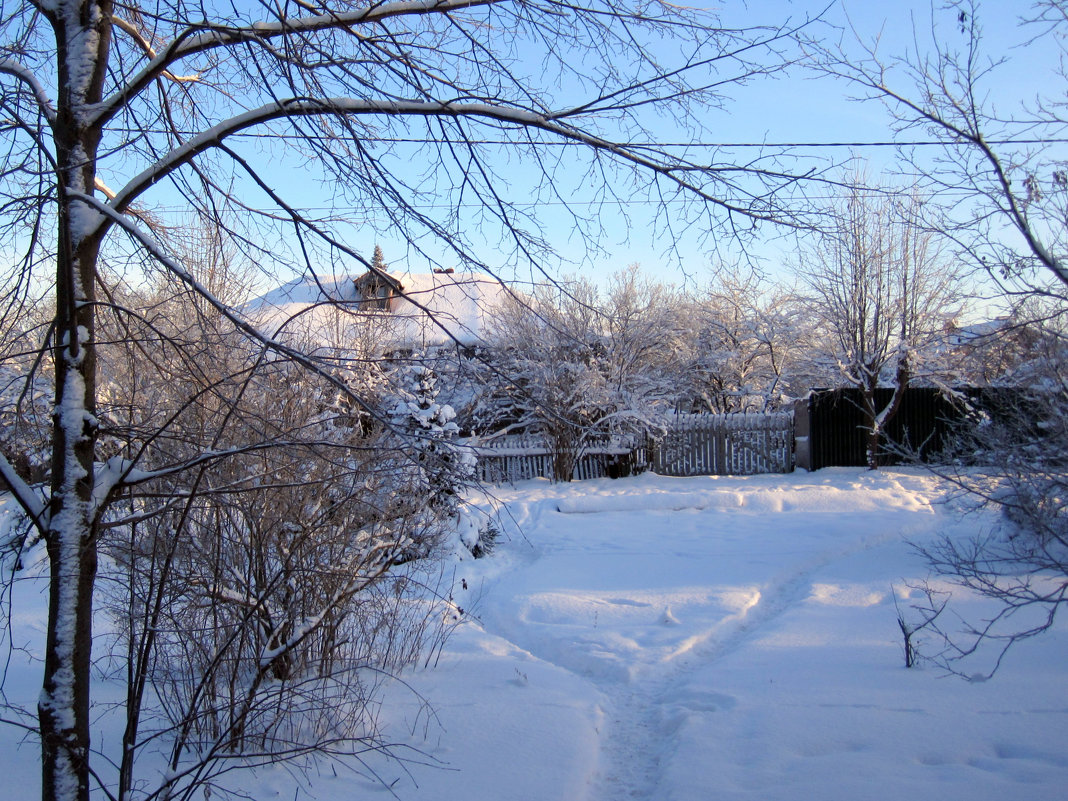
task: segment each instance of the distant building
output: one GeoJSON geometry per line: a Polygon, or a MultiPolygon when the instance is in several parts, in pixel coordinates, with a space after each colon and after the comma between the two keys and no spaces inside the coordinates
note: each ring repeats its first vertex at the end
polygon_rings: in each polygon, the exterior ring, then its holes
{"type": "Polygon", "coordinates": [[[360,275],[320,276],[297,279],[265,294],[248,305],[247,312],[266,333],[301,340],[307,347],[357,348],[383,352],[402,350],[421,350],[449,344],[472,346],[483,342],[494,316],[511,294],[500,281],[485,274],[447,270],[428,273],[385,273],[369,271],[360,275]]]}
{"type": "Polygon", "coordinates": [[[355,292],[361,309],[365,311],[370,310],[393,311],[397,301],[403,297],[404,287],[399,278],[384,272],[369,271],[354,279],[355,292]]]}
{"type": "Polygon", "coordinates": [[[997,336],[1003,335],[1018,325],[1008,317],[1000,317],[995,319],[962,325],[950,323],[945,326],[945,340],[948,345],[954,348],[973,346],[980,344],[997,336]]]}

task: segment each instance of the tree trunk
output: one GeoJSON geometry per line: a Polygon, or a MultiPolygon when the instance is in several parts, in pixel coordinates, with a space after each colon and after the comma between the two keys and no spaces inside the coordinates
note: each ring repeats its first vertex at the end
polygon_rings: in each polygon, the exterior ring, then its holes
{"type": "Polygon", "coordinates": [[[863,391],[864,395],[865,413],[868,425],[868,433],[866,455],[868,468],[875,471],[879,466],[879,448],[888,424],[896,414],[902,403],[904,395],[909,385],[911,373],[907,351],[900,356],[896,368],[893,393],[886,407],[880,411],[875,407],[875,386],[866,386],[863,391]]]}
{"type": "Polygon", "coordinates": [[[57,304],[54,349],[56,385],[49,527],[45,538],[50,568],[49,606],[43,687],[38,707],[42,747],[42,798],[46,801],[89,801],[89,685],[91,658],[93,591],[97,566],[94,490],[94,459],[98,425],[96,415],[95,289],[100,234],[90,232],[98,215],[70,193],[93,193],[100,128],[87,122],[86,108],[99,101],[110,39],[110,2],[63,3],[50,19],[57,41],[58,99],[54,129],[58,220],[56,266],[57,304]]]}
{"type": "Polygon", "coordinates": [[[869,430],[867,434],[866,457],[867,468],[870,470],[877,470],[879,466],[879,447],[881,436],[881,432],[876,426],[875,421],[869,422],[869,430]]]}
{"type": "Polygon", "coordinates": [[[876,382],[866,382],[862,388],[862,398],[865,428],[867,432],[865,454],[866,465],[869,470],[876,470],[879,466],[879,446],[882,433],[875,398],[876,382]]]}
{"type": "Polygon", "coordinates": [[[580,435],[568,427],[551,432],[549,440],[553,448],[552,460],[553,468],[553,481],[560,483],[567,483],[572,481],[581,451],[580,435]]]}

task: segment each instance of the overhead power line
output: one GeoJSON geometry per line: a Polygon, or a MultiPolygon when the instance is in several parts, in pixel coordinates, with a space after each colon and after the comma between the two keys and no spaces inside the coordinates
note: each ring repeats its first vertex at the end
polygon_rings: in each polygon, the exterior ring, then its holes
{"type": "MultiPolygon", "coordinates": [[[[690,148],[711,149],[760,148],[779,150],[798,149],[818,149],[912,147],[937,147],[952,146],[953,142],[932,139],[901,141],[882,140],[868,141],[799,141],[777,142],[762,141],[742,142],[612,142],[617,145],[637,149],[690,148]]],[[[511,139],[499,139],[459,137],[448,141],[477,145],[510,146],[589,147],[588,143],[563,139],[518,141],[511,139]]],[[[344,135],[332,136],[310,133],[305,134],[243,131],[232,134],[233,138],[265,139],[270,140],[327,141],[350,139],[344,135]]],[[[391,144],[435,144],[447,141],[443,138],[419,137],[358,136],[360,142],[391,144]]],[[[1027,145],[1068,144],[1068,137],[1050,138],[1010,138],[985,140],[987,144],[998,146],[1027,145]]],[[[188,139],[200,134],[196,131],[171,131],[159,129],[112,128],[112,132],[130,136],[142,134],[175,135],[188,139]]]]}
{"type": "MultiPolygon", "coordinates": [[[[853,148],[946,146],[954,143],[934,140],[897,142],[889,141],[816,142],[669,142],[647,143],[621,142],[616,144],[637,149],[678,148],[718,148],[723,149],[744,148],[793,149],[853,148]]],[[[567,140],[559,141],[533,141],[518,143],[511,140],[465,139],[465,143],[483,145],[503,145],[572,146],[589,147],[587,143],[567,140]]],[[[1062,144],[1068,143],[1068,138],[1040,139],[985,140],[987,144],[996,145],[1062,144]]],[[[409,144],[432,144],[442,140],[427,138],[394,138],[374,137],[362,141],[409,144]]],[[[299,135],[285,135],[274,137],[268,134],[254,134],[254,136],[269,138],[304,138],[299,135]]]]}

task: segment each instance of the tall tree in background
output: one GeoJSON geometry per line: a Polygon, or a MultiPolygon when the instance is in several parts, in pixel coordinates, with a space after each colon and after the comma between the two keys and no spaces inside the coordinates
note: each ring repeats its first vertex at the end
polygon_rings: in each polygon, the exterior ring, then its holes
{"type": "MultiPolygon", "coordinates": [[[[197,221],[271,275],[367,263],[350,245],[352,230],[333,224],[354,210],[378,230],[388,229],[420,252],[428,238],[458,263],[477,264],[475,237],[500,243],[515,265],[539,270],[547,253],[539,205],[560,200],[568,229],[592,242],[599,232],[598,209],[573,202],[572,187],[585,186],[592,200],[609,204],[618,196],[676,200],[669,223],[714,229],[726,220],[775,218],[777,189],[796,184],[766,159],[739,170],[659,147],[646,121],[677,120],[674,141],[697,141],[725,87],[785,65],[792,30],[724,30],[709,16],[667,4],[597,0],[581,6],[549,0],[521,4],[502,0],[422,0],[368,5],[344,0],[232,3],[27,0],[5,4],[0,22],[0,101],[4,142],[0,180],[0,232],[18,253],[4,277],[6,315],[16,315],[37,286],[54,286],[55,320],[37,346],[51,355],[55,396],[48,482],[35,486],[2,459],[0,473],[48,549],[50,588],[44,679],[38,707],[45,799],[89,799],[91,770],[89,686],[98,546],[113,503],[160,477],[141,463],[143,446],[121,448],[104,463],[100,449],[98,338],[103,314],[142,320],[141,312],[107,297],[104,264],[132,275],[162,273],[185,285],[247,342],[316,373],[356,405],[368,404],[325,363],[261,334],[207,284],[167,235],[176,223],[197,221]],[[328,210],[318,215],[276,188],[276,170],[287,163],[301,175],[329,178],[328,210]],[[505,172],[507,160],[529,166],[520,175],[505,172]]],[[[225,437],[211,437],[166,467],[166,476],[218,468],[253,445],[225,448],[225,437]]]]}
{"type": "Polygon", "coordinates": [[[372,270],[383,273],[388,271],[388,265],[385,261],[383,253],[380,246],[376,244],[373,253],[370,265],[372,270]]]}
{"type": "Polygon", "coordinates": [[[925,230],[918,216],[921,199],[914,195],[896,196],[883,190],[864,190],[857,179],[835,208],[828,210],[827,230],[812,245],[802,249],[801,275],[811,294],[811,307],[817,326],[821,328],[828,358],[838,366],[842,380],[859,390],[867,437],[867,463],[872,470],[878,466],[880,445],[887,423],[893,418],[909,385],[923,366],[919,360],[962,307],[961,277],[951,269],[939,249],[933,234],[925,230]],[[877,399],[877,388],[886,387],[892,391],[886,403],[877,399]]]}

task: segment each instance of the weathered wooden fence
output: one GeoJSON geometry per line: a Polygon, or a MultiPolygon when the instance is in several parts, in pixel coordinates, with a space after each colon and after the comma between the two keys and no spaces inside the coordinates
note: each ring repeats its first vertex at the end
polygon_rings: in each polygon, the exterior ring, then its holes
{"type": "Polygon", "coordinates": [[[651,449],[650,469],[659,474],[675,476],[714,475],[743,475],[792,472],[793,466],[793,412],[760,414],[682,415],[673,418],[668,434],[651,449]]]}
{"type": "MultiPolygon", "coordinates": [[[[553,470],[554,454],[543,437],[536,435],[516,435],[499,438],[488,443],[472,445],[477,461],[477,478],[484,483],[507,483],[541,477],[550,478],[554,475],[553,470]]],[[[578,480],[621,475],[628,472],[635,459],[645,462],[645,446],[637,448],[625,441],[612,441],[589,446],[578,460],[573,473],[573,479],[578,480]]]]}
{"type": "MultiPolygon", "coordinates": [[[[573,476],[575,480],[628,474],[633,469],[648,469],[661,475],[680,476],[772,473],[793,471],[793,415],[791,411],[767,414],[681,415],[671,418],[667,434],[655,441],[636,443],[621,440],[599,443],[588,447],[577,463],[573,476]]],[[[528,435],[502,437],[489,443],[471,445],[478,460],[477,478],[486,483],[505,483],[553,475],[553,452],[542,437],[528,435]]]]}

